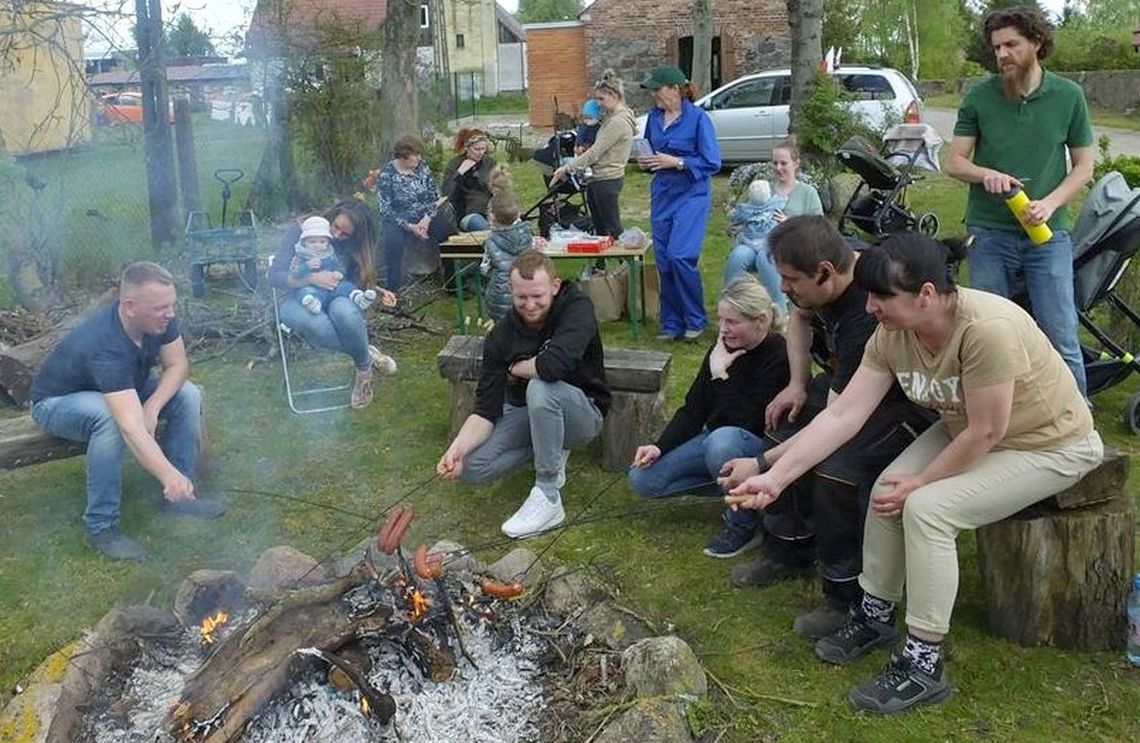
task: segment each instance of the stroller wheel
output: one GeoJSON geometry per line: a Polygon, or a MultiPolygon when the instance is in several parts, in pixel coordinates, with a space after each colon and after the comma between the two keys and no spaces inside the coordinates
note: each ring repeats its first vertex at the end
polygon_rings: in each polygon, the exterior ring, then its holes
{"type": "Polygon", "coordinates": [[[917,227],[918,231],[931,237],[936,236],[940,226],[940,221],[936,214],[928,212],[920,215],[917,221],[917,227]]]}
{"type": "Polygon", "coordinates": [[[1140,393],[1136,393],[1130,397],[1125,407],[1123,418],[1123,422],[1132,434],[1140,434],[1140,393]]]}

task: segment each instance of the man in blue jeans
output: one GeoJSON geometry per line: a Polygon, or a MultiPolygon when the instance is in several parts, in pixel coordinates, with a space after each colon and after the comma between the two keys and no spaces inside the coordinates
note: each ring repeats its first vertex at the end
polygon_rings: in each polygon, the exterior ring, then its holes
{"type": "Polygon", "coordinates": [[[1052,48],[1052,27],[1037,9],[1025,6],[993,10],[983,20],[985,38],[995,54],[999,72],[968,91],[959,110],[946,171],[953,177],[970,185],[965,221],[975,240],[969,259],[971,286],[1010,298],[1025,286],[1034,318],[1071,369],[1082,394],[1087,394],[1085,371],[1078,338],[1073,279],[1073,247],[1068,232],[1072,224],[1066,205],[1091,178],[1095,156],[1086,101],[1079,85],[1043,69],[1041,63],[1052,48]],[[1054,238],[1041,245],[1034,245],[1003,201],[1014,187],[1023,188],[1030,200],[1026,217],[1029,224],[1049,223],[1054,238]]]}
{"type": "Polygon", "coordinates": [[[111,559],[142,560],[147,556],[144,547],[120,531],[121,473],[124,450],[129,449],[137,461],[161,483],[165,512],[206,518],[220,516],[226,509],[220,501],[196,499],[193,479],[197,466],[201,420],[201,392],[188,379],[189,364],[175,315],[176,292],[171,274],[156,263],[140,262],[128,266],[121,277],[119,301],[102,308],[71,331],[45,361],[31,386],[32,416],[39,426],[58,437],[87,442],[86,461],[87,504],[84,516],[88,544],[111,559]],[[156,361],[162,373],[154,373],[156,361]]]}

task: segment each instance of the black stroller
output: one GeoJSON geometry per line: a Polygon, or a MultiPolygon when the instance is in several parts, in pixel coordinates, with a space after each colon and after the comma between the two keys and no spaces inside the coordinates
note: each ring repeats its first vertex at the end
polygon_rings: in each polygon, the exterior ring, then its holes
{"type": "Polygon", "coordinates": [[[864,137],[853,137],[840,148],[836,156],[843,165],[860,176],[861,181],[845,207],[838,224],[840,232],[849,236],[857,229],[874,239],[900,231],[918,231],[933,237],[939,230],[939,218],[930,212],[915,216],[909,209],[907,203],[907,188],[918,179],[915,170],[939,171],[938,151],[943,141],[933,128],[924,124],[902,124],[892,127],[884,136],[884,150],[882,154],[864,137]]]}
{"type": "MultiPolygon", "coordinates": [[[[1120,173],[1113,171],[1099,179],[1088,194],[1073,230],[1075,302],[1080,323],[1107,351],[1101,352],[1082,346],[1088,391],[1092,395],[1114,386],[1135,371],[1140,371],[1140,360],[1109,337],[1092,319],[1093,310],[1101,304],[1118,311],[1140,328],[1140,315],[1115,293],[1116,288],[1140,246],[1140,188],[1130,189],[1120,173]]],[[[1140,392],[1131,396],[1124,412],[1124,422],[1133,433],[1140,433],[1140,392]]]]}
{"type": "Polygon", "coordinates": [[[522,215],[521,220],[538,222],[538,233],[549,240],[552,227],[557,226],[564,229],[577,229],[588,233],[592,232],[593,222],[586,195],[586,185],[590,176],[589,170],[570,173],[568,177],[552,187],[550,183],[553,172],[568,158],[573,158],[576,136],[573,130],[555,132],[545,146],[535,151],[532,158],[539,166],[548,192],[522,215]]]}

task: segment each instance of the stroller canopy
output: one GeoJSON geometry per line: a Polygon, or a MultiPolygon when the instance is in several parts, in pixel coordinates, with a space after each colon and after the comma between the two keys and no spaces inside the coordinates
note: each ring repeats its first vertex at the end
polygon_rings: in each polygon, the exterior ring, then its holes
{"type": "Polygon", "coordinates": [[[1118,171],[1110,171],[1095,183],[1084,202],[1072,232],[1075,258],[1079,258],[1095,245],[1132,221],[1140,218],[1140,188],[1131,189],[1118,171]]]}
{"type": "Polygon", "coordinates": [[[935,129],[927,124],[899,124],[892,127],[884,134],[883,139],[886,152],[886,160],[893,165],[900,167],[920,168],[932,172],[940,172],[938,153],[943,141],[935,129]]]}

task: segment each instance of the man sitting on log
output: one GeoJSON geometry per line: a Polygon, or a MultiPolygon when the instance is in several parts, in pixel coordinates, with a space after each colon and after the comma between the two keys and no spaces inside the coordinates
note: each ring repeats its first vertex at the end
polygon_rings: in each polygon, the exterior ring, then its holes
{"type": "Polygon", "coordinates": [[[501,526],[504,533],[515,539],[530,536],[560,525],[565,517],[560,492],[565,483],[569,450],[589,443],[599,432],[611,399],[605,376],[603,350],[591,300],[572,285],[559,282],[552,259],[536,250],[522,252],[512,265],[508,278],[513,306],[486,338],[473,413],[469,416],[437,464],[437,472],[445,479],[460,478],[468,484],[481,484],[495,479],[531,460],[535,467],[535,483],[521,508],[501,526]]]}
{"type": "Polygon", "coordinates": [[[32,417],[38,425],[53,435],[87,443],[86,460],[87,503],[84,518],[88,544],[111,559],[142,560],[147,556],[143,546],[120,531],[121,473],[125,446],[139,463],[161,482],[166,513],[209,518],[221,515],[226,509],[220,501],[196,499],[192,478],[197,468],[201,422],[201,392],[188,380],[189,364],[175,313],[176,292],[173,277],[166,269],[149,261],[129,265],[121,275],[119,300],[103,308],[72,330],[44,362],[31,387],[32,417]],[[155,437],[160,419],[164,425],[161,435],[155,437]],[[156,361],[162,368],[161,374],[154,371],[156,361]]]}

